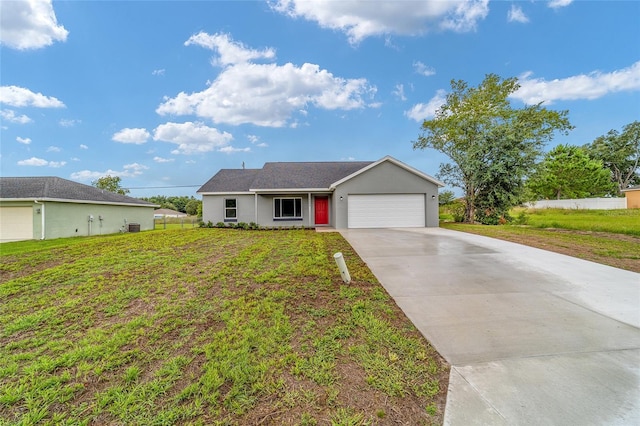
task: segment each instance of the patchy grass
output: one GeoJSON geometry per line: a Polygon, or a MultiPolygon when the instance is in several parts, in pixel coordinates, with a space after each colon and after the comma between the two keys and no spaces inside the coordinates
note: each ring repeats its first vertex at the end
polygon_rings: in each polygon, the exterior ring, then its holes
{"type": "MultiPolygon", "coordinates": [[[[589,229],[603,225],[590,225],[588,221],[581,224],[581,220],[571,223],[570,214],[562,215],[563,222],[554,221],[555,227],[534,227],[545,223],[543,219],[537,218],[537,211],[527,216],[529,221],[535,226],[509,225],[501,225],[495,226],[454,223],[440,223],[443,228],[472,233],[510,241],[555,252],[560,253],[635,272],[640,272],[640,237],[635,234],[640,228],[640,220],[630,225],[611,225],[611,229],[616,229],[623,233],[593,231],[589,229]]],[[[584,212],[578,212],[577,217],[582,218],[589,215],[584,212]]],[[[614,214],[609,220],[614,221],[618,220],[614,214]]],[[[608,217],[599,215],[593,217],[608,217]]],[[[619,217],[630,217],[622,215],[619,217]]]]}
{"type": "Polygon", "coordinates": [[[299,424],[303,425],[442,424],[449,367],[406,318],[340,234],[305,231],[249,231],[197,228],[59,240],[2,244],[0,274],[0,423],[31,424],[299,424]],[[342,250],[354,281],[348,285],[342,283],[332,255],[342,250]]]}
{"type": "MultiPolygon", "coordinates": [[[[539,228],[552,228],[596,232],[602,232],[640,236],[640,209],[604,210],[594,210],[550,209],[529,209],[524,211],[528,220],[527,225],[539,228]]],[[[514,213],[514,217],[522,211],[518,210],[514,213]]]]}

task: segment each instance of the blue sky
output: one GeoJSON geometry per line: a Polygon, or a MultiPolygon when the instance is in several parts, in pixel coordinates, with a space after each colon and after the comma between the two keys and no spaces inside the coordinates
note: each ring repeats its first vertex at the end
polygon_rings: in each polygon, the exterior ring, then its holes
{"type": "Polygon", "coordinates": [[[462,79],[475,86],[489,73],[520,78],[521,88],[511,99],[515,107],[544,101],[549,108],[568,111],[574,129],[569,136],[557,136],[548,148],[560,143],[579,145],[640,118],[640,1],[482,1],[249,1],[1,1],[0,62],[1,176],[57,176],[88,184],[106,174],[122,176],[123,186],[132,188],[131,196],[190,195],[221,168],[258,168],[268,161],[312,161],[377,160],[388,154],[433,176],[446,157],[434,150],[414,151],[411,142],[418,137],[422,120],[431,117],[449,89],[451,79],[462,79]]]}

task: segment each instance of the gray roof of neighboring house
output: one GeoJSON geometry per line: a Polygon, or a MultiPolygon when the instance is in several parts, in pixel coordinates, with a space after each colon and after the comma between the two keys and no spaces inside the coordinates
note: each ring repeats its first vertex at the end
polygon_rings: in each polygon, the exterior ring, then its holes
{"type": "Polygon", "coordinates": [[[200,188],[197,193],[248,192],[252,190],[279,189],[313,189],[329,188],[331,184],[344,178],[373,163],[369,162],[280,162],[266,163],[262,169],[222,169],[200,188]]]}
{"type": "Polygon", "coordinates": [[[156,207],[153,203],[111,192],[61,178],[57,177],[0,177],[0,199],[31,200],[66,200],[78,202],[86,201],[91,203],[114,204],[133,204],[143,206],[156,207]]]}

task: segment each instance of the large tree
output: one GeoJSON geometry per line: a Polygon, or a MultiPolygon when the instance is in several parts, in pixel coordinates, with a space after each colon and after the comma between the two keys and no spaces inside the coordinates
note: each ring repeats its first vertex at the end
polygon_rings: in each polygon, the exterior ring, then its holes
{"type": "Polygon", "coordinates": [[[622,196],[622,190],[636,184],[640,184],[640,176],[638,172],[640,168],[640,121],[635,121],[623,127],[622,134],[615,130],[610,130],[606,135],[598,137],[590,144],[585,147],[592,158],[602,161],[604,167],[610,170],[612,179],[615,183],[617,187],[614,194],[622,196]]]}
{"type": "Polygon", "coordinates": [[[96,180],[92,182],[92,185],[98,188],[123,195],[127,195],[130,191],[126,188],[122,188],[121,183],[121,177],[115,176],[107,175],[96,180]]]}
{"type": "Polygon", "coordinates": [[[518,202],[523,191],[523,179],[533,168],[542,151],[543,144],[552,139],[557,130],[566,133],[573,128],[567,119],[568,111],[557,111],[546,109],[539,104],[517,108],[512,107],[507,97],[519,89],[518,79],[514,78],[503,79],[494,74],[488,74],[478,87],[471,87],[462,80],[451,80],[451,92],[447,95],[445,103],[437,110],[434,118],[423,122],[422,133],[414,144],[414,149],[432,148],[445,154],[451,159],[451,163],[441,164],[438,177],[451,186],[459,187],[464,191],[465,209],[465,222],[472,222],[476,219],[492,218],[489,222],[498,217],[506,215],[509,209],[518,202]],[[481,208],[481,214],[477,215],[477,208],[481,208]]]}
{"type": "Polygon", "coordinates": [[[552,149],[545,157],[527,183],[528,190],[533,199],[563,199],[584,198],[602,196],[610,192],[614,187],[609,170],[604,168],[601,161],[592,159],[581,147],[560,144],[552,149]]]}

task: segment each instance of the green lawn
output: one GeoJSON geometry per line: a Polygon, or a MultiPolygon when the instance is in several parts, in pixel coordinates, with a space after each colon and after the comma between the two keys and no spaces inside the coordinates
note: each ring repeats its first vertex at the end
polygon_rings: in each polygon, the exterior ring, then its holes
{"type": "MultiPolygon", "coordinates": [[[[524,211],[528,218],[527,225],[540,228],[554,228],[589,231],[595,231],[616,233],[640,236],[640,209],[604,210],[582,210],[560,209],[542,209],[532,210],[531,209],[524,211]]],[[[516,210],[513,215],[515,216],[522,210],[516,210]]]]}
{"type": "Polygon", "coordinates": [[[515,209],[511,215],[525,224],[512,224],[492,226],[442,222],[441,226],[445,228],[497,238],[532,246],[640,273],[640,209],[618,210],[578,210],[546,209],[533,210],[515,209]]]}
{"type": "Polygon", "coordinates": [[[417,332],[340,234],[305,231],[250,231],[194,228],[85,238],[1,244],[0,274],[0,424],[259,424],[344,425],[377,424],[442,424],[449,366],[417,332]],[[343,284],[332,256],[336,251],[343,251],[354,282],[343,284]]]}

